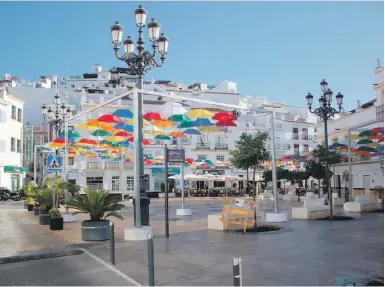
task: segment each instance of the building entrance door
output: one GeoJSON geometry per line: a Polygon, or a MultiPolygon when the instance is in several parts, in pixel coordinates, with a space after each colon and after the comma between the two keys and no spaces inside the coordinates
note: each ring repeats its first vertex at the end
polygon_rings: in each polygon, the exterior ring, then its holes
{"type": "Polygon", "coordinates": [[[370,176],[368,175],[364,175],[363,178],[363,182],[364,194],[370,196],[370,176]]]}
{"type": "Polygon", "coordinates": [[[18,190],[20,187],[20,175],[18,174],[12,174],[11,177],[11,185],[12,191],[18,190]]]}

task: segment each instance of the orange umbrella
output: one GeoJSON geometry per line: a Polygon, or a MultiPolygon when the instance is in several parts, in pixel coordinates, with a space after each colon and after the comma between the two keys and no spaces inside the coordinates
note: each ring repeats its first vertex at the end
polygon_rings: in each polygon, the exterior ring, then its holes
{"type": "Polygon", "coordinates": [[[169,136],[176,137],[174,138],[182,137],[186,137],[185,134],[184,134],[181,132],[176,131],[169,133],[169,136]]]}
{"type": "Polygon", "coordinates": [[[171,121],[164,119],[160,120],[155,120],[153,124],[154,126],[159,127],[164,129],[165,128],[173,127],[174,125],[175,124],[171,121]]]}

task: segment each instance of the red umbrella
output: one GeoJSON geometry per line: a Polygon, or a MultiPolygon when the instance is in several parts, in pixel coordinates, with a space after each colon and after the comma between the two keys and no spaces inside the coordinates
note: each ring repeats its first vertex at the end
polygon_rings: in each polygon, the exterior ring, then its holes
{"type": "Polygon", "coordinates": [[[133,136],[129,136],[131,137],[128,137],[127,141],[129,142],[133,142],[134,141],[134,137],[133,136]]]}
{"type": "Polygon", "coordinates": [[[105,115],[104,115],[98,118],[98,121],[102,122],[111,123],[123,123],[122,119],[121,119],[118,117],[111,114],[107,114],[105,115]]]}
{"type": "Polygon", "coordinates": [[[94,145],[98,144],[98,141],[89,139],[87,139],[84,138],[80,140],[79,143],[94,145]]]}
{"type": "Polygon", "coordinates": [[[125,159],[124,162],[131,162],[131,160],[129,159],[125,159]]]}
{"type": "Polygon", "coordinates": [[[194,162],[194,159],[190,158],[188,158],[184,160],[190,164],[194,162]]]}
{"type": "Polygon", "coordinates": [[[220,120],[218,121],[225,120],[230,120],[232,121],[237,119],[237,118],[233,113],[225,111],[226,112],[219,112],[215,114],[212,118],[214,120],[220,120]]]}
{"type": "Polygon", "coordinates": [[[128,137],[133,135],[131,134],[126,131],[122,131],[115,133],[115,136],[128,137]]]}
{"type": "Polygon", "coordinates": [[[150,113],[146,113],[144,116],[143,115],[144,119],[149,120],[161,120],[163,119],[159,113],[155,112],[148,112],[150,113]]]}
{"type": "Polygon", "coordinates": [[[144,145],[151,145],[151,144],[150,140],[146,139],[144,139],[143,142],[144,145]]]}
{"type": "Polygon", "coordinates": [[[216,125],[216,126],[229,127],[237,127],[237,124],[231,120],[221,120],[217,122],[216,125]]]}
{"type": "Polygon", "coordinates": [[[384,132],[384,128],[382,127],[376,127],[378,128],[373,128],[370,132],[373,134],[383,134],[384,132]]]}
{"type": "Polygon", "coordinates": [[[377,135],[368,136],[368,139],[373,140],[377,140],[378,142],[382,142],[384,139],[384,137],[380,135],[377,134],[377,135]]]}

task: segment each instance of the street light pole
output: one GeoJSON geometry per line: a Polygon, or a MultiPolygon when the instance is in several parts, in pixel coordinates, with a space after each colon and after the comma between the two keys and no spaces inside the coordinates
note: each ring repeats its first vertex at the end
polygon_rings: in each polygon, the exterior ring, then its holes
{"type": "MultiPolygon", "coordinates": [[[[143,35],[143,29],[146,25],[147,11],[140,5],[135,11],[136,26],[138,27],[138,38],[136,42],[136,48],[137,52],[135,54],[135,43],[129,35],[123,42],[125,52],[123,56],[119,56],[119,46],[122,42],[124,28],[117,21],[111,28],[112,43],[114,44],[115,57],[120,60],[125,62],[128,66],[130,71],[137,75],[138,79],[137,86],[139,90],[143,90],[143,81],[144,75],[154,67],[161,67],[165,61],[168,48],[168,40],[163,33],[160,35],[160,25],[153,17],[147,26],[149,31],[149,37],[152,44],[152,52],[145,51],[143,35]],[[159,55],[159,61],[157,58],[159,55]]],[[[135,226],[138,228],[142,226],[149,226],[149,206],[150,202],[145,193],[144,164],[143,161],[143,93],[139,91],[133,99],[134,109],[134,145],[135,165],[134,167],[135,175],[134,179],[135,197],[133,202],[135,207],[135,226]]]]}
{"type": "Polygon", "coordinates": [[[330,211],[330,220],[333,220],[333,208],[331,190],[329,182],[329,170],[328,157],[329,153],[328,136],[328,128],[327,124],[328,119],[332,117],[336,114],[341,112],[342,106],[343,95],[340,93],[337,94],[336,97],[338,107],[338,111],[332,107],[331,107],[333,92],[328,88],[328,84],[324,78],[320,84],[323,95],[319,99],[319,107],[312,110],[313,96],[309,92],[306,98],[308,107],[310,112],[317,115],[323,120],[324,124],[325,149],[325,177],[324,182],[328,184],[329,190],[328,195],[329,199],[330,211]]]}

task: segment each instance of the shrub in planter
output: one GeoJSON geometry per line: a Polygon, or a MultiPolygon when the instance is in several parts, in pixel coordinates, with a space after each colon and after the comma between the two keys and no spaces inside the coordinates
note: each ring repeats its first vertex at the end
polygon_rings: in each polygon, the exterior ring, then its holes
{"type": "Polygon", "coordinates": [[[42,225],[49,225],[49,220],[50,218],[49,211],[46,205],[41,205],[39,209],[39,224],[42,225]]]}
{"type": "Polygon", "coordinates": [[[88,213],[90,216],[90,220],[82,221],[82,239],[85,241],[101,241],[109,239],[109,220],[106,220],[107,217],[113,216],[123,220],[123,216],[118,211],[124,207],[120,198],[110,196],[110,191],[102,190],[86,189],[84,195],[75,195],[68,201],[68,207],[78,210],[72,214],[74,215],[80,213],[88,213]]]}
{"type": "Polygon", "coordinates": [[[52,208],[49,212],[50,217],[49,218],[49,225],[51,230],[63,230],[63,219],[59,210],[55,208],[52,208]]]}
{"type": "Polygon", "coordinates": [[[33,198],[29,197],[27,200],[27,210],[29,211],[33,211],[34,203],[35,205],[35,200],[33,198]]]}

